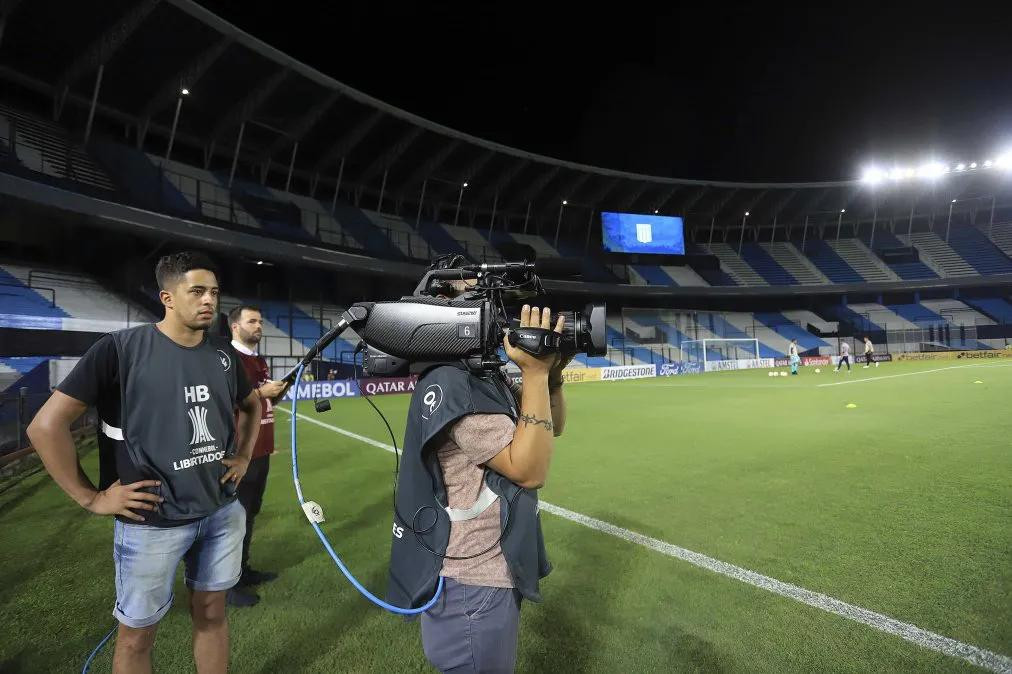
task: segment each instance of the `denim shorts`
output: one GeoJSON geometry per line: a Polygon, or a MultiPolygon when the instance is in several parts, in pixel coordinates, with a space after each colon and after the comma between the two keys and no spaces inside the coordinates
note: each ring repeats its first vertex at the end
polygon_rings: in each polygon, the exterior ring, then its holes
{"type": "Polygon", "coordinates": [[[113,615],[119,622],[134,628],[148,627],[160,621],[172,605],[175,574],[180,561],[185,561],[185,582],[192,591],[222,591],[233,587],[238,581],[241,571],[242,542],[245,532],[245,510],[236,499],[206,517],[175,527],[157,527],[116,521],[114,533],[114,558],[117,595],[113,615]]]}

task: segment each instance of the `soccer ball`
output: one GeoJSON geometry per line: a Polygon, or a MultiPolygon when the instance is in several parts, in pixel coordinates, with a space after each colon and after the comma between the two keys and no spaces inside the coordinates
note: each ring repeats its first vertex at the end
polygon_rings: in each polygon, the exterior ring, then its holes
{"type": "Polygon", "coordinates": [[[817,374],[821,372],[821,369],[817,368],[813,371],[817,374]]]}

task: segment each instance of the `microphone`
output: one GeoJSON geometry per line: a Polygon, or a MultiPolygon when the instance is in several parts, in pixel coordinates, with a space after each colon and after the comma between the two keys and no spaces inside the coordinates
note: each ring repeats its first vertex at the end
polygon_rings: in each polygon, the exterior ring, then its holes
{"type": "Polygon", "coordinates": [[[465,265],[460,268],[464,271],[494,273],[499,273],[515,271],[533,271],[538,274],[555,278],[576,276],[582,274],[582,260],[574,258],[545,258],[536,260],[534,263],[524,262],[486,263],[465,265]]]}
{"type": "Polygon", "coordinates": [[[535,261],[534,267],[537,274],[554,278],[562,278],[582,275],[582,260],[578,258],[544,258],[535,261]]]}

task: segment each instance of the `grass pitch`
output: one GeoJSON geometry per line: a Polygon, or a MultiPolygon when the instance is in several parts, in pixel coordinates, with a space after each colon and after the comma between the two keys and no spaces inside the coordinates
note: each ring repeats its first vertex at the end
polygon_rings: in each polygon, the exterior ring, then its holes
{"type": "MultiPolygon", "coordinates": [[[[768,377],[764,370],[567,386],[570,415],[565,435],[558,440],[544,501],[785,581],[999,654],[1012,655],[1012,368],[997,362],[960,368],[945,362],[892,363],[847,374],[807,367],[796,377],[768,377]]],[[[544,512],[542,519],[554,572],[543,582],[544,604],[523,607],[518,671],[973,671],[973,665],[544,512]]],[[[281,578],[262,588],[258,607],[231,611],[233,672],[359,672],[428,671],[416,626],[372,607],[339,575],[296,504],[291,478],[287,413],[278,412],[277,447],[252,553],[255,567],[279,571],[281,578]]],[[[110,625],[114,590],[110,522],[77,508],[42,472],[0,492],[0,671],[74,672],[110,625]]],[[[327,511],[326,532],[355,574],[379,595],[384,588],[390,538],[393,456],[375,447],[303,420],[299,426],[303,489],[327,511]]],[[[157,672],[193,671],[184,586],[179,578],[175,604],[160,627],[154,660],[157,672]]],[[[385,427],[363,399],[344,399],[322,416],[303,403],[299,412],[387,444],[385,427]]],[[[407,396],[375,397],[401,440],[407,396]]],[[[91,671],[109,671],[112,649],[108,645],[91,671]]],[[[88,473],[98,473],[94,451],[83,462],[88,473]]]]}

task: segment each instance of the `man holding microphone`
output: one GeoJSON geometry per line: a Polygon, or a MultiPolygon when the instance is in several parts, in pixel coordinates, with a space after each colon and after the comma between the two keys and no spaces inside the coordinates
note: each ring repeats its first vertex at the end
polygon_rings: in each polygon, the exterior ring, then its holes
{"type": "Polygon", "coordinates": [[[261,508],[269,471],[270,456],[274,451],[274,420],[272,399],[281,394],[285,387],[284,382],[270,380],[267,362],[257,351],[263,335],[263,317],[258,307],[250,305],[240,305],[230,311],[228,319],[232,335],[232,344],[238,355],[248,379],[262,407],[259,432],[245,477],[238,487],[237,496],[246,511],[245,533],[242,545],[242,571],[238,584],[228,592],[228,604],[237,607],[252,606],[259,602],[260,597],[248,588],[276,579],[277,573],[254,570],[249,564],[251,542],[255,518],[261,508]]]}

